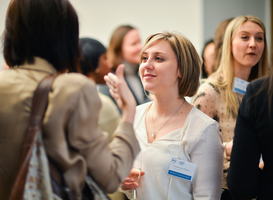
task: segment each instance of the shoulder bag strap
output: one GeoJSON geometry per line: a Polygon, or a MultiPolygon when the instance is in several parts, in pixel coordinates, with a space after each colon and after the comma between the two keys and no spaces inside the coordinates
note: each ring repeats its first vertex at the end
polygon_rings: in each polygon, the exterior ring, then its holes
{"type": "Polygon", "coordinates": [[[38,136],[38,132],[41,126],[44,115],[47,108],[48,100],[48,95],[55,77],[51,76],[47,76],[39,83],[34,93],[32,101],[32,105],[30,118],[26,136],[24,141],[20,160],[19,169],[13,186],[11,195],[9,200],[17,200],[22,199],[25,185],[26,178],[28,170],[29,163],[32,153],[33,148],[38,136]]]}

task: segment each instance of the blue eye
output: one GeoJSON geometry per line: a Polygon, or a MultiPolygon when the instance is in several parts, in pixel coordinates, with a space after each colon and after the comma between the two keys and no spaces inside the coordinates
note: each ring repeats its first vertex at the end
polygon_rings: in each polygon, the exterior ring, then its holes
{"type": "Polygon", "coordinates": [[[249,39],[247,38],[249,37],[245,36],[240,37],[244,40],[249,39]]]}
{"type": "Polygon", "coordinates": [[[263,39],[264,38],[260,37],[255,38],[259,41],[263,41],[263,39]]]}
{"type": "Polygon", "coordinates": [[[163,61],[163,59],[159,57],[154,58],[158,61],[163,61]]]}
{"type": "Polygon", "coordinates": [[[141,61],[144,62],[148,59],[147,58],[146,56],[142,56],[141,61]]]}

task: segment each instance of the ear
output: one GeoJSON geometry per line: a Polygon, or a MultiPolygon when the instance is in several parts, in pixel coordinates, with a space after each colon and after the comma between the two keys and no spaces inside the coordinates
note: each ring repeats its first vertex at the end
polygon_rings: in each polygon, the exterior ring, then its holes
{"type": "Polygon", "coordinates": [[[178,71],[178,78],[181,79],[181,74],[179,70],[178,71]]]}
{"type": "Polygon", "coordinates": [[[177,70],[178,78],[181,79],[181,73],[177,65],[177,70]]]}

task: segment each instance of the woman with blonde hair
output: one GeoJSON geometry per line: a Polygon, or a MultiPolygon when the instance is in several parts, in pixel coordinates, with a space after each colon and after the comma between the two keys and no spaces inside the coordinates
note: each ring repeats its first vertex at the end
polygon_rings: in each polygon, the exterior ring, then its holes
{"type": "Polygon", "coordinates": [[[194,105],[209,116],[219,122],[224,143],[225,148],[224,155],[224,171],[223,188],[227,190],[226,178],[229,167],[230,154],[231,152],[235,124],[239,106],[246,89],[247,84],[252,81],[268,74],[268,56],[265,26],[261,20],[252,16],[238,16],[229,23],[225,32],[222,50],[222,56],[219,68],[205,83],[201,85],[193,102],[194,105]]]}
{"type": "MultiPolygon", "coordinates": [[[[192,97],[196,92],[199,86],[199,80],[201,65],[201,60],[197,52],[191,42],[185,37],[179,33],[162,32],[149,36],[141,53],[140,77],[145,90],[147,90],[153,95],[153,101],[137,106],[134,125],[135,132],[141,148],[141,176],[138,183],[130,182],[123,182],[120,189],[130,195],[129,191],[133,188],[136,188],[136,199],[162,200],[165,199],[182,199],[186,200],[195,199],[212,199],[219,200],[221,193],[223,150],[222,137],[219,131],[219,126],[217,122],[206,115],[187,102],[184,98],[186,96],[192,97]],[[182,170],[175,170],[182,167],[182,170]]],[[[106,79],[112,93],[118,90],[114,87],[119,84],[118,79],[113,74],[109,74],[106,79]]],[[[135,173],[132,169],[131,174],[135,173]]]]}

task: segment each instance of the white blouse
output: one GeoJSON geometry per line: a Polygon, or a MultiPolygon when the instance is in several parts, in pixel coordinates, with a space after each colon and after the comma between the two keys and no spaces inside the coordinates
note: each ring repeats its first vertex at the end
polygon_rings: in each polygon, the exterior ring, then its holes
{"type": "Polygon", "coordinates": [[[167,199],[171,200],[184,199],[182,200],[200,199],[204,200],[211,199],[219,200],[221,193],[223,164],[223,153],[224,147],[222,144],[222,136],[219,131],[219,127],[218,123],[196,108],[193,107],[187,117],[183,127],[167,134],[161,138],[156,140],[152,143],[148,143],[145,119],[146,112],[151,103],[150,102],[137,106],[134,126],[137,138],[140,144],[142,161],[141,169],[146,174],[140,178],[137,190],[137,200],[163,200],[167,199]],[[172,158],[179,158],[196,164],[197,166],[192,184],[179,178],[168,175],[169,166],[172,158]]]}

